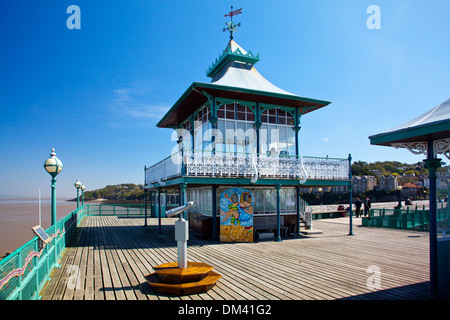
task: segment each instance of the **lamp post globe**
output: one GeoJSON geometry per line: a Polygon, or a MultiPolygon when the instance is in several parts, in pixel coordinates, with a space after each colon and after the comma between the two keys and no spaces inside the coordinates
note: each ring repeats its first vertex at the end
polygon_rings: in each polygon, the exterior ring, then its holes
{"type": "Polygon", "coordinates": [[[85,187],[83,183],[81,187],[82,195],[82,207],[84,204],[84,193],[85,187]]]}
{"type": "Polygon", "coordinates": [[[45,161],[44,166],[45,170],[52,176],[51,185],[51,223],[52,227],[56,222],[57,220],[56,213],[56,181],[55,177],[60,173],[63,167],[63,165],[61,161],[56,157],[55,149],[53,147],[49,158],[45,161]]]}
{"type": "Polygon", "coordinates": [[[74,184],[74,185],[77,190],[77,208],[79,208],[79,189],[81,188],[82,184],[77,177],[77,181],[74,184]]]}

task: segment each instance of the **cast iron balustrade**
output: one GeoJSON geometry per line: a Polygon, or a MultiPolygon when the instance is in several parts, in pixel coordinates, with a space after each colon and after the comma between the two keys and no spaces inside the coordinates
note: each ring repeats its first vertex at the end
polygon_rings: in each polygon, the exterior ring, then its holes
{"type": "Polygon", "coordinates": [[[146,184],[158,183],[163,186],[168,179],[181,176],[194,177],[239,178],[251,178],[255,181],[260,178],[267,179],[290,179],[299,180],[301,184],[308,180],[336,180],[341,181],[349,179],[349,160],[338,158],[325,158],[301,156],[272,155],[249,153],[226,152],[194,151],[190,151],[178,152],[154,165],[146,169],[146,184]]]}

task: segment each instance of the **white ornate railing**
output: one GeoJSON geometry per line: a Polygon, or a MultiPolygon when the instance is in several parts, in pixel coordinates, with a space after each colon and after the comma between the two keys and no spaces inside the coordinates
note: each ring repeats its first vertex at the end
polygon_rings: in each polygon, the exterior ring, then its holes
{"type": "Polygon", "coordinates": [[[153,166],[146,169],[146,175],[145,180],[147,184],[156,183],[163,185],[165,180],[178,176],[194,176],[219,177],[226,177],[230,178],[235,177],[252,178],[252,184],[261,178],[268,179],[293,179],[298,180],[303,184],[307,179],[320,180],[349,180],[349,159],[306,157],[278,156],[268,156],[264,154],[238,153],[219,153],[207,152],[185,151],[183,155],[179,152],[153,166]]]}

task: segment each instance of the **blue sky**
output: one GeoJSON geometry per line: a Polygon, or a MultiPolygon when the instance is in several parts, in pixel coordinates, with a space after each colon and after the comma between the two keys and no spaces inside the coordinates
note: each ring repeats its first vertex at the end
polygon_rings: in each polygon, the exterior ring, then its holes
{"type": "Polygon", "coordinates": [[[450,44],[448,40],[450,3],[446,0],[417,1],[413,0],[380,1],[372,0],[270,1],[266,0],[228,1],[209,0],[187,1],[176,0],[152,1],[15,0],[0,2],[0,166],[1,174],[0,195],[37,195],[39,190],[50,193],[50,178],[42,166],[53,146],[65,167],[57,178],[57,196],[72,197],[76,194],[73,184],[78,177],[90,190],[124,182],[143,183],[145,165],[149,166],[170,155],[174,142],[170,141],[171,129],[157,129],[156,124],[194,80],[208,82],[205,71],[227,45],[228,35],[222,32],[231,4],[244,12],[234,19],[242,24],[235,36],[236,42],[245,49],[261,55],[256,69],[277,87],[299,95],[333,102],[328,107],[304,116],[300,136],[301,154],[312,156],[347,157],[350,152],[355,159],[369,162],[391,160],[413,163],[423,159],[406,151],[370,145],[368,136],[387,130],[411,119],[434,107],[450,97],[450,44]],[[371,30],[366,27],[368,5],[378,5],[381,11],[381,30],[371,30]],[[69,30],[66,25],[69,15],[66,11],[71,4],[78,5],[81,11],[81,30],[69,30]]]}

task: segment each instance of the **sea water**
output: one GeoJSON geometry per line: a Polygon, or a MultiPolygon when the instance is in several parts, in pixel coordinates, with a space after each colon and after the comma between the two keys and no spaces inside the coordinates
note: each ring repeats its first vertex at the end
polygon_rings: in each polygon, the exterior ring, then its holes
{"type": "MultiPolygon", "coordinates": [[[[51,201],[47,199],[40,200],[41,214],[41,222],[39,222],[39,199],[31,197],[0,197],[0,257],[3,257],[7,251],[12,252],[26,243],[35,236],[31,228],[40,224],[45,230],[51,226],[51,201]]],[[[67,215],[71,212],[76,209],[76,201],[57,200],[57,220],[59,220],[67,215]]]]}

